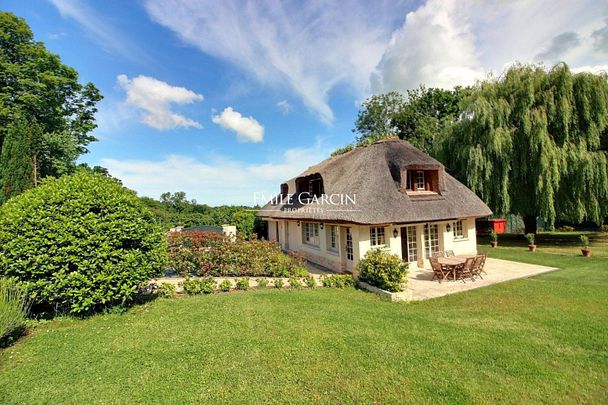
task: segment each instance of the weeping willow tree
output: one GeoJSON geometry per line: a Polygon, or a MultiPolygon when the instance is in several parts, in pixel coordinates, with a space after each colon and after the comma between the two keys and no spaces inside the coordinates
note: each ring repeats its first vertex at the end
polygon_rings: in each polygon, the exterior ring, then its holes
{"type": "Polygon", "coordinates": [[[560,64],[547,71],[540,66],[518,65],[510,68],[498,79],[479,83],[474,90],[463,102],[463,112],[458,120],[449,130],[449,135],[443,141],[442,158],[447,167],[485,201],[495,213],[502,215],[509,213],[520,214],[524,219],[526,232],[536,232],[536,218],[540,217],[552,226],[558,220],[573,222],[591,221],[599,223],[608,215],[608,179],[607,168],[608,122],[608,76],[585,73],[573,74],[565,64],[560,64]]]}

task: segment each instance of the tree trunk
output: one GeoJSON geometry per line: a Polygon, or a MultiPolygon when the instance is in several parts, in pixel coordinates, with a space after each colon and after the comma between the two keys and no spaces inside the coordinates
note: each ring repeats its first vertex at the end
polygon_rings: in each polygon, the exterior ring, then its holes
{"type": "Polygon", "coordinates": [[[525,234],[531,233],[536,234],[537,230],[537,220],[535,215],[524,215],[523,218],[525,229],[525,234]]]}

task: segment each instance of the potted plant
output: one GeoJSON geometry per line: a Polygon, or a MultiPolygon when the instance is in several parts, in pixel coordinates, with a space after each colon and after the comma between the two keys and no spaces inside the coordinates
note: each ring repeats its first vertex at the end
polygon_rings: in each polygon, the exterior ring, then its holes
{"type": "Polygon", "coordinates": [[[498,234],[495,232],[497,231],[492,230],[490,233],[490,240],[492,248],[496,248],[498,244],[498,234]]]}
{"type": "Polygon", "coordinates": [[[584,257],[590,257],[592,252],[590,248],[589,247],[589,238],[585,235],[580,235],[580,237],[579,237],[582,247],[581,251],[584,257]]]}
{"type": "Polygon", "coordinates": [[[528,241],[528,245],[529,251],[534,252],[536,251],[536,247],[537,247],[535,243],[535,234],[533,233],[529,233],[525,235],[525,236],[528,241]]]}

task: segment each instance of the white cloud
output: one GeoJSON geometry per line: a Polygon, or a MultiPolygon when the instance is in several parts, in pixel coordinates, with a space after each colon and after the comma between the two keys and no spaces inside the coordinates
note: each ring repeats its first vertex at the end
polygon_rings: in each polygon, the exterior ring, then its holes
{"type": "Polygon", "coordinates": [[[123,161],[115,159],[101,159],[100,164],[108,169],[110,174],[122,180],[125,186],[135,190],[141,195],[157,198],[164,192],[185,191],[190,198],[194,198],[199,202],[213,205],[230,204],[240,204],[253,205],[253,195],[257,192],[269,197],[277,194],[281,183],[295,176],[329,155],[330,150],[317,142],[314,146],[289,149],[278,155],[280,159],[274,159],[258,164],[228,159],[224,156],[213,156],[199,159],[192,156],[170,155],[159,161],[143,160],[133,160],[123,161]]]}
{"type": "MultiPolygon", "coordinates": [[[[49,0],[57,9],[62,17],[74,19],[98,45],[108,53],[117,54],[133,61],[141,62],[150,60],[148,55],[117,28],[108,22],[102,19],[97,11],[90,9],[84,2],[76,0],[49,0]]],[[[52,37],[51,40],[61,38],[59,37],[52,37]]]]}
{"type": "Polygon", "coordinates": [[[480,0],[429,0],[412,8],[415,3],[407,1],[376,1],[372,6],[366,1],[329,2],[267,2],[162,0],[144,0],[145,8],[152,19],[175,32],[181,39],[206,53],[229,62],[263,85],[269,84],[289,89],[325,123],[331,123],[334,117],[328,101],[331,92],[338,84],[346,84],[355,92],[355,99],[362,99],[372,92],[412,89],[422,84],[448,88],[457,85],[468,85],[492,73],[497,74],[515,61],[526,63],[539,61],[548,64],[564,59],[572,68],[605,64],[606,41],[608,29],[605,22],[607,7],[601,0],[541,0],[537,1],[517,0],[491,2],[480,0]]]}
{"type": "Polygon", "coordinates": [[[375,1],[372,6],[366,2],[303,2],[297,1],[275,2],[228,0],[223,1],[145,0],[145,8],[153,20],[175,32],[183,41],[196,47],[206,53],[228,61],[261,83],[291,89],[324,123],[331,123],[335,117],[328,103],[329,92],[339,83],[347,83],[359,96],[366,95],[369,85],[369,74],[379,61],[389,39],[394,25],[401,19],[399,10],[403,10],[404,1],[375,1]]]}
{"type": "Polygon", "coordinates": [[[576,73],[581,72],[587,72],[597,74],[603,73],[604,74],[608,74],[608,65],[587,65],[583,66],[580,66],[572,69],[572,71],[576,73]]]}
{"type": "Polygon", "coordinates": [[[466,8],[461,7],[461,3],[454,1],[431,0],[415,11],[407,14],[403,27],[394,33],[390,44],[384,54],[376,72],[371,77],[373,92],[383,92],[394,90],[404,91],[416,87],[422,83],[429,87],[450,87],[456,84],[469,85],[484,74],[475,47],[475,38],[470,24],[466,22],[466,8]]]}
{"type": "Polygon", "coordinates": [[[288,113],[292,111],[292,107],[288,101],[287,100],[284,100],[277,102],[276,105],[281,111],[284,114],[282,115],[287,115],[288,113]]]}
{"type": "Polygon", "coordinates": [[[491,73],[498,74],[515,61],[526,63],[541,62],[549,65],[564,60],[573,68],[588,65],[598,65],[605,62],[598,49],[602,38],[606,6],[597,0],[581,0],[576,2],[565,0],[545,0],[533,2],[525,0],[517,0],[506,2],[486,2],[479,0],[429,0],[417,9],[407,14],[402,27],[394,33],[390,43],[371,78],[373,92],[410,89],[422,84],[432,87],[450,88],[456,85],[467,85],[491,73]]]}
{"type": "Polygon", "coordinates": [[[203,100],[203,96],[183,87],[172,86],[164,82],[151,77],[140,75],[130,80],[126,75],[122,74],[117,77],[117,83],[127,94],[126,102],[142,110],[141,117],[142,122],[155,129],[164,130],[174,129],[180,127],[189,127],[202,128],[202,125],[198,122],[183,116],[171,110],[171,104],[189,104],[203,100]]]}
{"type": "Polygon", "coordinates": [[[214,123],[220,125],[222,128],[230,130],[236,133],[239,142],[251,142],[255,143],[262,142],[264,137],[264,128],[254,117],[243,117],[239,112],[234,111],[232,107],[226,107],[220,115],[213,115],[212,120],[214,123]]]}

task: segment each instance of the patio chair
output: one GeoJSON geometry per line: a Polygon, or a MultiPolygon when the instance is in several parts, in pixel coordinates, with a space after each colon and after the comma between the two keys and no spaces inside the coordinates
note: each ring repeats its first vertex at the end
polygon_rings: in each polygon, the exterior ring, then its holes
{"type": "Polygon", "coordinates": [[[487,274],[484,269],[485,264],[486,260],[486,254],[480,254],[475,257],[475,261],[473,270],[473,274],[478,276],[483,279],[481,275],[481,273],[487,274]]]}
{"type": "Polygon", "coordinates": [[[465,263],[460,265],[456,269],[456,278],[466,283],[465,278],[469,278],[474,281],[474,272],[475,258],[471,257],[466,259],[465,263]]]}
{"type": "Polygon", "coordinates": [[[433,258],[440,258],[445,257],[445,255],[443,251],[435,251],[437,252],[433,252],[432,255],[433,258]]]}
{"type": "Polygon", "coordinates": [[[455,254],[453,250],[446,250],[445,253],[445,257],[455,257],[455,254]]]}
{"type": "Polygon", "coordinates": [[[433,277],[431,281],[435,280],[436,278],[440,281],[438,282],[440,283],[448,278],[451,273],[450,269],[449,269],[441,264],[437,259],[438,258],[430,258],[429,261],[431,265],[431,267],[433,271],[433,277]]]}

